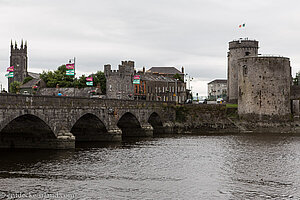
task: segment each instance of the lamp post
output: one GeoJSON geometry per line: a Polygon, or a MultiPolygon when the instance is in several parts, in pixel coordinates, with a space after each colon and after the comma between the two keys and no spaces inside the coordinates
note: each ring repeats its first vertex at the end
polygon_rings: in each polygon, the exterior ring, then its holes
{"type": "Polygon", "coordinates": [[[175,97],[176,105],[178,102],[178,92],[177,83],[178,79],[176,77],[175,82],[175,97]]]}
{"type": "Polygon", "coordinates": [[[191,90],[191,86],[190,83],[193,79],[193,77],[192,77],[188,74],[186,72],[185,76],[186,74],[186,80],[188,83],[188,89],[191,90]]]}
{"type": "Polygon", "coordinates": [[[75,60],[76,58],[75,57],[72,59],[69,59],[69,64],[71,64],[73,59],[74,62],[74,72],[73,85],[73,95],[75,98],[75,86],[74,82],[76,74],[75,71],[75,60]]]}

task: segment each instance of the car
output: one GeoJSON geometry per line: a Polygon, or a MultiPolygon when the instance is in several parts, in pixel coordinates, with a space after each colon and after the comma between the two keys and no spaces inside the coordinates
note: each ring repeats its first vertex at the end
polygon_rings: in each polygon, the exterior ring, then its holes
{"type": "Polygon", "coordinates": [[[206,99],[202,99],[198,101],[198,104],[207,104],[207,100],[206,99]]]}
{"type": "Polygon", "coordinates": [[[192,104],[192,99],[187,99],[185,102],[185,104],[192,104]]]}
{"type": "Polygon", "coordinates": [[[222,104],[224,102],[223,98],[218,98],[217,101],[218,104],[222,104]]]}

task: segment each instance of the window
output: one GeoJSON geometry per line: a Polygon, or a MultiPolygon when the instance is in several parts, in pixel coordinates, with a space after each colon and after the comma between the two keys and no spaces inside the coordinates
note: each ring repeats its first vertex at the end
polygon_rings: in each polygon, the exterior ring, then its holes
{"type": "Polygon", "coordinates": [[[246,76],[247,76],[248,70],[247,71],[247,66],[245,64],[243,67],[243,75],[246,76]]]}
{"type": "Polygon", "coordinates": [[[245,52],[245,56],[250,56],[251,53],[249,52],[245,52]]]}

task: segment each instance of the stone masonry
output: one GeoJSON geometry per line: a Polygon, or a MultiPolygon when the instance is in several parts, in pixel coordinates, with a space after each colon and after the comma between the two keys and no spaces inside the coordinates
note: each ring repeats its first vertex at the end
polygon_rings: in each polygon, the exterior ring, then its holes
{"type": "Polygon", "coordinates": [[[259,120],[265,119],[264,118],[268,119],[272,118],[278,120],[289,120],[291,111],[290,99],[291,73],[290,61],[289,58],[281,57],[267,57],[246,57],[239,60],[239,67],[238,74],[239,96],[238,101],[239,107],[238,111],[240,116],[246,118],[255,119],[257,115],[259,120]]]}
{"type": "Polygon", "coordinates": [[[238,70],[239,66],[238,63],[238,59],[243,58],[249,56],[257,56],[258,54],[258,41],[252,40],[242,39],[244,40],[236,40],[229,42],[228,63],[228,69],[227,74],[228,72],[227,78],[228,76],[227,83],[227,94],[228,98],[227,100],[232,103],[237,103],[238,99],[238,70]]]}
{"type": "Polygon", "coordinates": [[[11,147],[20,148],[40,148],[61,149],[74,148],[75,141],[120,141],[124,135],[129,136],[139,136],[141,137],[153,135],[153,130],[161,132],[163,131],[167,133],[172,131],[172,124],[175,120],[175,110],[171,108],[174,103],[141,101],[111,100],[113,99],[98,99],[66,97],[17,95],[9,94],[0,94],[0,148],[7,148],[11,147]]]}
{"type": "Polygon", "coordinates": [[[106,94],[107,98],[112,99],[131,99],[133,98],[134,90],[133,86],[134,68],[134,62],[132,61],[122,61],[121,65],[119,65],[119,69],[117,70],[111,70],[111,65],[105,65],[104,68],[104,72],[106,79],[106,94]]]}

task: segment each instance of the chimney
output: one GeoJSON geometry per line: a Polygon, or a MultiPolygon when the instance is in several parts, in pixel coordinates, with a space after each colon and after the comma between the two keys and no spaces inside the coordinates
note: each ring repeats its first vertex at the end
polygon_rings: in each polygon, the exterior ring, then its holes
{"type": "Polygon", "coordinates": [[[145,74],[145,67],[143,67],[143,74],[145,74]]]}
{"type": "Polygon", "coordinates": [[[182,65],[181,71],[184,75],[184,67],[182,65]]]}

